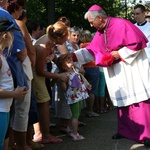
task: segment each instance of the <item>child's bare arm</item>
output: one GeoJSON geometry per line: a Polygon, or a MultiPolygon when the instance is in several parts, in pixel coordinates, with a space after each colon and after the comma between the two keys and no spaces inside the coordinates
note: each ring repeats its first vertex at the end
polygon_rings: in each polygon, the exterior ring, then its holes
{"type": "Polygon", "coordinates": [[[79,67],[79,74],[80,72],[83,76],[85,73],[85,71],[82,66],[80,69],[79,67]]]}
{"type": "Polygon", "coordinates": [[[78,67],[74,64],[74,68],[77,68],[79,73],[81,73],[83,76],[85,73],[85,71],[83,67],[81,66],[80,68],[78,67]]]}
{"type": "Polygon", "coordinates": [[[18,87],[13,91],[7,91],[0,89],[0,98],[16,98],[21,99],[27,92],[27,91],[26,87],[18,87]]]}

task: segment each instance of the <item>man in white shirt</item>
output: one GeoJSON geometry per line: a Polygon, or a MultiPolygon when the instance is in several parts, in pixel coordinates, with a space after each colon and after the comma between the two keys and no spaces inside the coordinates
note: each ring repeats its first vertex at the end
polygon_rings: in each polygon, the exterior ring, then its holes
{"type": "Polygon", "coordinates": [[[28,31],[31,37],[32,43],[34,45],[37,39],[38,39],[45,34],[45,26],[44,22],[40,21],[33,21],[31,22],[27,25],[28,31]]]}
{"type": "Polygon", "coordinates": [[[147,21],[145,17],[146,15],[146,11],[145,6],[144,6],[140,4],[139,4],[135,6],[134,9],[134,18],[136,22],[135,25],[136,26],[142,31],[147,38],[149,42],[147,44],[147,48],[145,48],[146,53],[149,60],[150,62],[150,22],[147,21]]]}

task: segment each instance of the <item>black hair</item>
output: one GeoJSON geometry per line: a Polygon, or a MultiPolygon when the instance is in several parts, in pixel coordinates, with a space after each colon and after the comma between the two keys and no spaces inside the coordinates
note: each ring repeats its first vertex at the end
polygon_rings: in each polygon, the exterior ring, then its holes
{"type": "Polygon", "coordinates": [[[8,0],[7,4],[6,5],[6,10],[11,14],[15,12],[15,10],[17,10],[21,7],[23,7],[24,9],[25,4],[25,0],[17,0],[11,1],[13,0],[8,0]]]}
{"type": "Polygon", "coordinates": [[[21,15],[17,20],[23,20],[26,16],[27,18],[27,11],[24,9],[21,15]]]}
{"type": "Polygon", "coordinates": [[[146,11],[145,6],[141,4],[136,4],[138,5],[134,6],[134,10],[138,8],[140,8],[142,12],[145,12],[146,11]]]}
{"type": "Polygon", "coordinates": [[[42,21],[32,21],[28,23],[27,24],[27,28],[29,33],[32,34],[33,29],[35,32],[39,26],[41,30],[44,28],[45,28],[45,23],[42,21]]]}

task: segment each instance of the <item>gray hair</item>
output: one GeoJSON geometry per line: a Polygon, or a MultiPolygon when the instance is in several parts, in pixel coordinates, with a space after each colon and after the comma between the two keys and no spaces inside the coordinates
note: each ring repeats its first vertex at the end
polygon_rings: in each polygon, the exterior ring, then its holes
{"type": "Polygon", "coordinates": [[[70,33],[75,32],[79,32],[80,34],[81,30],[79,27],[73,26],[75,27],[70,27],[69,30],[70,33]]]}
{"type": "Polygon", "coordinates": [[[91,32],[88,30],[84,30],[81,32],[80,41],[83,42],[90,42],[92,39],[93,38],[91,32]]]}
{"type": "Polygon", "coordinates": [[[104,10],[100,10],[98,11],[89,11],[85,13],[84,18],[85,19],[87,20],[88,16],[89,16],[94,19],[98,16],[108,17],[107,16],[107,15],[105,11],[104,10]]]}

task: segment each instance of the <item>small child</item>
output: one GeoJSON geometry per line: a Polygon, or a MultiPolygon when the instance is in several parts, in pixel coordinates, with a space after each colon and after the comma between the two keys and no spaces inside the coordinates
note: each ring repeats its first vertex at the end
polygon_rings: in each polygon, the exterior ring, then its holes
{"type": "MultiPolygon", "coordinates": [[[[82,104],[82,100],[86,99],[88,97],[88,93],[85,84],[84,86],[84,81],[83,81],[80,73],[78,73],[78,70],[75,66],[72,59],[71,54],[67,53],[68,54],[63,54],[58,57],[57,62],[58,68],[59,68],[61,72],[66,72],[66,74],[69,78],[67,83],[63,82],[61,82],[62,89],[65,91],[67,103],[69,104],[72,114],[71,124],[72,128],[72,132],[70,133],[70,137],[71,135],[73,141],[76,141],[85,139],[83,136],[78,133],[78,119],[80,115],[82,104]]],[[[91,85],[89,84],[87,84],[87,88],[91,89],[91,85]]]]}
{"type": "Polygon", "coordinates": [[[3,149],[4,141],[9,122],[9,116],[10,108],[12,104],[13,98],[16,98],[21,99],[27,92],[26,87],[18,87],[14,90],[13,78],[12,77],[11,72],[6,60],[5,56],[3,54],[3,50],[7,47],[9,50],[11,46],[14,38],[13,35],[13,31],[16,30],[16,31],[20,29],[15,28],[15,27],[14,23],[10,21],[5,18],[0,18],[0,121],[1,119],[0,128],[0,150],[2,150],[3,149]]]}

